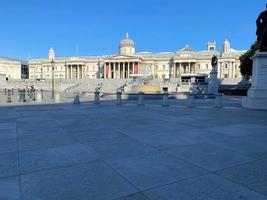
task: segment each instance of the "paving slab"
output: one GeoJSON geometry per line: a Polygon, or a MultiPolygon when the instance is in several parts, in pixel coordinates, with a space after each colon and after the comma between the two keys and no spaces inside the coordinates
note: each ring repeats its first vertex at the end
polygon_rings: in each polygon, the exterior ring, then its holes
{"type": "Polygon", "coordinates": [[[6,154],[0,154],[0,178],[3,177],[5,177],[17,175],[19,174],[18,159],[18,154],[16,153],[10,153],[6,154]]]}
{"type": "Polygon", "coordinates": [[[112,169],[102,162],[97,161],[86,164],[79,165],[56,169],[38,172],[25,175],[21,175],[22,196],[23,200],[39,199],[40,200],[55,199],[74,200],[72,199],[81,200],[95,199],[100,200],[107,200],[114,199],[136,193],[139,191],[135,188],[126,180],[119,175],[112,169]]]}
{"type": "Polygon", "coordinates": [[[98,159],[98,154],[91,148],[85,145],[79,144],[74,144],[72,145],[68,145],[45,149],[29,151],[20,152],[20,165],[21,173],[28,173],[33,171],[37,171],[45,169],[49,169],[61,167],[78,164],[80,163],[84,163],[98,159]]]}
{"type": "Polygon", "coordinates": [[[233,151],[226,149],[217,145],[205,143],[201,143],[197,144],[181,146],[174,148],[166,150],[165,152],[167,152],[174,156],[176,156],[203,168],[204,168],[210,171],[215,171],[233,166],[251,161],[256,159],[245,156],[242,155],[233,151]]]}
{"type": "Polygon", "coordinates": [[[21,198],[20,199],[21,194],[20,193],[20,189],[19,176],[15,176],[13,177],[1,178],[0,181],[0,199],[7,200],[20,200],[21,198]]]}
{"type": "Polygon", "coordinates": [[[162,152],[155,152],[144,155],[126,158],[116,159],[112,159],[107,161],[113,168],[125,177],[136,186],[141,190],[143,190],[167,184],[186,178],[197,176],[206,173],[206,171],[196,166],[186,162],[162,152]]]}
{"type": "Polygon", "coordinates": [[[267,196],[267,160],[258,160],[253,162],[252,162],[238,166],[237,166],[217,172],[217,174],[227,179],[244,186],[254,191],[256,191],[262,194],[267,196]]]}
{"type": "Polygon", "coordinates": [[[156,151],[156,149],[152,147],[129,137],[121,137],[123,138],[118,138],[114,139],[106,140],[95,142],[87,143],[88,146],[93,148],[100,156],[103,159],[108,160],[106,159],[117,158],[125,158],[138,155],[142,155],[151,152],[156,151]]]}
{"type": "Polygon", "coordinates": [[[267,200],[266,196],[257,193],[239,185],[226,180],[217,176],[213,175],[207,175],[190,179],[171,184],[146,191],[143,193],[151,199],[156,200],[242,200],[267,200]]]}

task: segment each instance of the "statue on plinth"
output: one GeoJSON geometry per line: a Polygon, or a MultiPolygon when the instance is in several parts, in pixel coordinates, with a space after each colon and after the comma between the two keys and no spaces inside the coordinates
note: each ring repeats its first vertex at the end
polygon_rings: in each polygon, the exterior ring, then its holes
{"type": "Polygon", "coordinates": [[[215,54],[212,58],[211,65],[212,65],[212,69],[210,73],[210,76],[208,86],[208,90],[209,94],[216,94],[218,93],[219,85],[219,81],[217,77],[218,73],[217,70],[218,58],[215,54]]]}
{"type": "Polygon", "coordinates": [[[256,22],[257,22],[257,40],[260,44],[260,51],[256,51],[255,55],[252,58],[253,62],[252,81],[252,85],[250,89],[248,91],[247,97],[243,97],[242,100],[242,106],[245,108],[259,110],[267,110],[267,10],[260,14],[256,22]]]}
{"type": "MultiPolygon", "coordinates": [[[[260,51],[263,52],[267,52],[267,10],[266,10],[261,13],[260,14],[256,21],[257,27],[256,36],[257,34],[257,40],[260,44],[260,51]]],[[[267,9],[267,5],[266,3],[266,7],[267,9]]]]}

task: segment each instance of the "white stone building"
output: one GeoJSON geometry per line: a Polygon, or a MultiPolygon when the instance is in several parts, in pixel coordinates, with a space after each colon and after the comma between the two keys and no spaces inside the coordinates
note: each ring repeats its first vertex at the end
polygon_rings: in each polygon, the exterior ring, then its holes
{"type": "Polygon", "coordinates": [[[20,60],[4,57],[0,57],[0,74],[1,74],[7,78],[7,80],[18,79],[27,79],[28,77],[28,63],[20,60]]]}
{"type": "Polygon", "coordinates": [[[128,79],[131,75],[138,74],[143,74],[145,68],[149,68],[154,78],[168,79],[169,78],[181,78],[186,81],[192,81],[191,77],[196,77],[192,80],[199,81],[204,81],[197,78],[199,77],[208,76],[212,68],[211,63],[211,59],[213,55],[218,55],[218,78],[228,80],[238,80],[242,79],[239,67],[240,63],[239,58],[245,51],[238,51],[231,48],[229,41],[225,40],[221,52],[216,51],[216,43],[214,42],[208,43],[208,48],[204,51],[195,51],[187,45],[183,48],[176,52],[163,52],[159,53],[143,52],[136,52],[133,40],[126,34],[125,38],[119,44],[119,55],[95,56],[63,57],[56,57],[53,49],[50,49],[48,58],[40,59],[34,59],[29,61],[29,79],[51,79],[52,77],[53,66],[54,66],[54,77],[57,79],[96,79],[100,78],[105,79],[128,79]],[[56,63],[53,65],[51,64],[52,59],[56,63]]]}

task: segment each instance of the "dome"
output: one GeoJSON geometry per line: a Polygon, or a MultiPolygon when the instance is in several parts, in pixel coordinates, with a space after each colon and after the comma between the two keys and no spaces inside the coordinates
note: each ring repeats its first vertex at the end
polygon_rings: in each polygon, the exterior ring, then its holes
{"type": "Polygon", "coordinates": [[[124,39],[120,42],[120,47],[134,47],[135,45],[132,39],[130,38],[129,37],[128,33],[126,33],[126,35],[124,39]]]}
{"type": "Polygon", "coordinates": [[[195,50],[193,50],[187,43],[184,48],[180,49],[177,53],[186,52],[195,52],[195,50]]]}

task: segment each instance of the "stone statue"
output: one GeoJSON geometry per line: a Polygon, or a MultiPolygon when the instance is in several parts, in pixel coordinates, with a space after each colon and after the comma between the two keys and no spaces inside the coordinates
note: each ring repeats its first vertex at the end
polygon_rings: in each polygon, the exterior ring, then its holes
{"type": "MultiPolygon", "coordinates": [[[[267,50],[267,10],[266,10],[262,12],[259,16],[256,22],[257,26],[257,33],[256,31],[257,37],[257,41],[260,42],[260,51],[262,52],[266,52],[267,50]]],[[[267,5],[266,3],[266,7],[267,9],[267,5]]]]}
{"type": "Polygon", "coordinates": [[[217,68],[218,60],[217,56],[215,54],[212,58],[212,60],[211,64],[213,69],[216,68],[217,68]]]}
{"type": "Polygon", "coordinates": [[[208,90],[209,94],[214,94],[214,95],[218,93],[219,85],[219,81],[217,77],[218,73],[217,70],[218,58],[215,54],[212,58],[211,62],[212,68],[211,73],[210,71],[210,76],[208,86],[208,90]]]}

